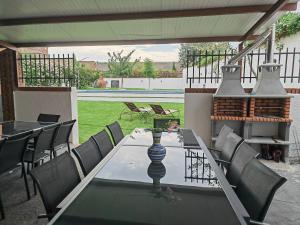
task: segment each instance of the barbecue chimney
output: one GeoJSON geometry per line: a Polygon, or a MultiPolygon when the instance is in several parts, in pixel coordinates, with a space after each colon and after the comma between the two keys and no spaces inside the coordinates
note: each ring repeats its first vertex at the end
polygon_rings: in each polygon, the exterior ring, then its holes
{"type": "Polygon", "coordinates": [[[258,78],[255,86],[252,91],[251,95],[260,96],[265,97],[263,96],[270,97],[286,97],[287,94],[280,80],[280,68],[282,65],[270,63],[262,65],[261,64],[258,68],[258,78]]]}
{"type": "Polygon", "coordinates": [[[238,65],[223,65],[222,68],[223,78],[221,83],[215,95],[215,97],[242,97],[247,95],[244,91],[240,81],[240,73],[241,67],[238,65]]]}

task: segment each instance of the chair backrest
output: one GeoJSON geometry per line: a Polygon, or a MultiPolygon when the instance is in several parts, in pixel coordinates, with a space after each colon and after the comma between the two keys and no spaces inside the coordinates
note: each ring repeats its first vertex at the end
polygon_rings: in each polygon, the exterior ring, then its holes
{"type": "Polygon", "coordinates": [[[261,222],[264,220],[265,216],[270,205],[274,195],[278,188],[286,182],[286,178],[280,176],[272,170],[263,164],[258,160],[254,158],[248,162],[244,169],[240,180],[237,186],[236,193],[242,203],[248,212],[250,216],[250,218],[261,222]]]}
{"type": "Polygon", "coordinates": [[[40,153],[42,153],[46,150],[52,150],[54,138],[56,131],[60,125],[58,124],[56,124],[42,129],[35,139],[34,148],[33,160],[36,158],[34,157],[38,157],[40,153]]]}
{"type": "Polygon", "coordinates": [[[37,185],[41,195],[47,214],[52,214],[56,212],[56,208],[61,201],[75,188],[80,181],[80,177],[74,160],[68,152],[65,152],[52,160],[45,163],[40,166],[35,168],[30,171],[30,174],[37,185]]]}
{"type": "Polygon", "coordinates": [[[243,170],[249,161],[259,156],[259,153],[256,151],[249,145],[245,142],[244,142],[240,144],[235,152],[234,156],[233,156],[230,164],[227,171],[226,176],[227,179],[230,184],[236,186],[240,179],[243,170]]]}
{"type": "Polygon", "coordinates": [[[114,144],[117,145],[124,137],[123,131],[122,130],[118,122],[116,120],[115,122],[109,125],[107,125],[108,130],[109,130],[113,140],[114,144]]]}
{"type": "Polygon", "coordinates": [[[131,111],[136,112],[140,112],[139,108],[133,103],[131,102],[124,102],[124,103],[131,111]]]}
{"type": "Polygon", "coordinates": [[[32,132],[27,132],[22,134],[10,137],[5,140],[1,140],[0,147],[0,174],[4,172],[8,171],[16,167],[19,163],[23,161],[23,157],[28,141],[31,136],[32,132]]]}
{"type": "Polygon", "coordinates": [[[232,132],[228,134],[225,140],[225,142],[223,146],[222,147],[222,151],[220,155],[220,159],[224,160],[228,162],[230,162],[231,161],[234,154],[238,146],[242,143],[243,139],[235,133],[232,132]]]}
{"type": "Polygon", "coordinates": [[[102,130],[102,131],[93,136],[92,137],[92,138],[95,142],[96,143],[98,148],[100,151],[102,158],[103,158],[113,149],[113,145],[110,138],[108,133],[104,130],[102,130]]]}
{"type": "Polygon", "coordinates": [[[232,131],[234,130],[229,127],[225,125],[221,128],[221,129],[216,140],[215,144],[215,148],[218,150],[222,151],[222,147],[223,147],[225,142],[227,138],[227,136],[228,134],[234,132],[232,131]]]}
{"type": "Polygon", "coordinates": [[[153,110],[155,113],[156,114],[162,115],[166,115],[166,113],[164,109],[163,109],[161,105],[151,104],[150,105],[150,106],[153,110]]]}
{"type": "Polygon", "coordinates": [[[94,140],[91,137],[89,140],[83,143],[77,147],[73,149],[72,150],[78,160],[84,175],[85,176],[102,160],[102,156],[98,147],[94,140]]]}
{"type": "Polygon", "coordinates": [[[37,121],[42,122],[58,122],[60,117],[60,115],[50,114],[39,114],[37,121]]]}
{"type": "Polygon", "coordinates": [[[59,145],[67,143],[69,140],[70,135],[73,127],[76,121],[77,120],[70,120],[72,121],[67,121],[63,123],[57,128],[54,138],[53,147],[59,146],[59,145]]]}
{"type": "Polygon", "coordinates": [[[169,128],[170,123],[175,122],[179,125],[180,125],[180,119],[176,119],[168,118],[169,119],[163,118],[154,118],[153,123],[154,128],[161,128],[165,129],[169,128]]]}

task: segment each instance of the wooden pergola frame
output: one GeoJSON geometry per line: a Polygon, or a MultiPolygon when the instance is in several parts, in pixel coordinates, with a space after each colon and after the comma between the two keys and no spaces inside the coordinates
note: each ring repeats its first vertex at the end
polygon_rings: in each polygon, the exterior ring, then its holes
{"type": "Polygon", "coordinates": [[[6,47],[11,49],[21,47],[37,47],[64,46],[87,45],[121,45],[144,44],[157,44],[180,43],[214,42],[235,41],[242,41],[254,39],[257,37],[253,33],[264,24],[278,11],[289,11],[297,9],[297,3],[288,3],[288,0],[279,0],[274,4],[254,5],[226,7],[209,8],[162,11],[154,11],[130,13],[87,15],[57,16],[37,17],[26,18],[6,19],[0,20],[0,26],[15,26],[26,25],[49,24],[72,23],[86,22],[119,21],[153,19],[174,18],[193,17],[240,14],[251,13],[265,13],[243,36],[222,36],[200,37],[169,38],[159,39],[145,39],[123,40],[86,41],[54,42],[9,43],[0,41],[0,46],[6,47]]]}

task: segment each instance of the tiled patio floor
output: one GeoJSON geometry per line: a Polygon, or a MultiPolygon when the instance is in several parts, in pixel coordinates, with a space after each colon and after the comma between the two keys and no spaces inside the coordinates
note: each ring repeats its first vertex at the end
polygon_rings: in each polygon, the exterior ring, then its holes
{"type": "MultiPolygon", "coordinates": [[[[23,179],[20,178],[20,170],[19,169],[11,173],[0,177],[0,188],[6,213],[6,219],[1,221],[0,220],[0,225],[43,225],[47,224],[47,220],[43,219],[37,219],[37,215],[44,213],[44,208],[39,195],[33,196],[31,200],[27,201],[23,179]]],[[[291,165],[280,163],[265,162],[267,165],[274,169],[280,174],[288,179],[287,183],[277,192],[268,213],[265,221],[273,225],[296,225],[300,224],[300,165],[291,165]]],[[[30,180],[31,192],[33,194],[31,178],[30,180]]]]}

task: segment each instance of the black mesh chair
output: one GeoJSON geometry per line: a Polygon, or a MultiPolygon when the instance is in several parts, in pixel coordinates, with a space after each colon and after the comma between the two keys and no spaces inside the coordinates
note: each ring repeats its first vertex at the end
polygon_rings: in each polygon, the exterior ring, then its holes
{"type": "MultiPolygon", "coordinates": [[[[27,144],[32,132],[27,132],[20,135],[13,136],[9,138],[5,139],[2,139],[0,143],[0,174],[2,174],[16,168],[21,164],[22,173],[24,174],[24,179],[27,196],[28,200],[30,199],[30,194],[28,184],[27,177],[25,174],[25,168],[23,160],[24,153],[26,148],[27,144]]],[[[4,217],[4,211],[2,206],[2,211],[2,217],[4,217]]],[[[3,204],[1,203],[0,203],[1,206],[3,204]]]]}
{"type": "Polygon", "coordinates": [[[66,145],[67,145],[69,153],[71,152],[69,140],[71,133],[72,129],[76,121],[77,120],[70,120],[72,121],[67,121],[63,123],[58,127],[54,136],[53,146],[52,151],[55,158],[57,154],[57,150],[66,145]]]}
{"type": "Polygon", "coordinates": [[[47,218],[50,220],[55,214],[58,210],[57,207],[60,202],[81,182],[80,177],[74,160],[68,152],[66,152],[47,162],[40,166],[32,169],[30,172],[31,177],[37,185],[43,202],[46,210],[46,215],[39,216],[39,218],[47,218]]]}
{"type": "Polygon", "coordinates": [[[100,151],[102,158],[103,158],[113,149],[113,145],[110,138],[108,133],[104,130],[102,130],[102,131],[93,136],[92,137],[92,138],[95,142],[97,146],[100,151]]]}
{"type": "MultiPolygon", "coordinates": [[[[59,125],[52,125],[39,131],[35,138],[35,141],[33,146],[27,147],[27,149],[24,154],[23,160],[27,163],[27,173],[28,173],[30,169],[30,165],[31,165],[31,169],[37,166],[41,163],[43,163],[45,158],[49,156],[51,160],[52,158],[51,149],[52,149],[54,137],[55,132],[59,125]]],[[[36,195],[36,189],[34,184],[34,191],[36,195]]]]}
{"type": "Polygon", "coordinates": [[[73,149],[72,150],[72,151],[77,158],[81,167],[82,171],[85,177],[102,159],[102,156],[96,143],[93,139],[94,138],[90,138],[89,140],[83,143],[79,146],[73,149]]]}
{"type": "Polygon", "coordinates": [[[37,117],[37,121],[42,122],[58,122],[60,117],[60,115],[50,114],[39,114],[38,119],[37,117]]]}
{"type": "Polygon", "coordinates": [[[272,170],[261,163],[256,159],[254,158],[248,162],[243,171],[239,182],[236,189],[236,193],[242,203],[248,212],[250,216],[252,224],[256,224],[263,221],[276,191],[286,182],[286,178],[280,176],[272,170]]]}
{"type": "Polygon", "coordinates": [[[228,165],[231,161],[235,153],[235,152],[239,146],[243,141],[243,140],[241,137],[236,134],[232,132],[230,132],[226,137],[226,138],[222,147],[221,148],[222,150],[220,151],[211,149],[211,152],[214,158],[217,162],[224,162],[223,166],[224,165],[227,170],[228,166],[228,165]]]}
{"type": "Polygon", "coordinates": [[[115,122],[109,125],[107,125],[108,130],[109,130],[113,140],[114,144],[117,145],[124,137],[123,131],[122,130],[118,122],[116,120],[115,122]]]}
{"type": "Polygon", "coordinates": [[[249,145],[244,142],[239,145],[239,146],[236,151],[229,165],[228,164],[228,169],[226,175],[226,177],[229,183],[233,186],[237,186],[238,183],[241,177],[242,172],[245,167],[249,161],[250,161],[254,158],[257,158],[260,154],[256,151],[249,145]]]}
{"type": "Polygon", "coordinates": [[[227,137],[227,136],[229,133],[233,133],[233,129],[232,129],[229,127],[225,125],[221,128],[221,129],[217,137],[215,142],[214,147],[212,150],[222,151],[222,147],[223,147],[226,141],[227,137]]]}

